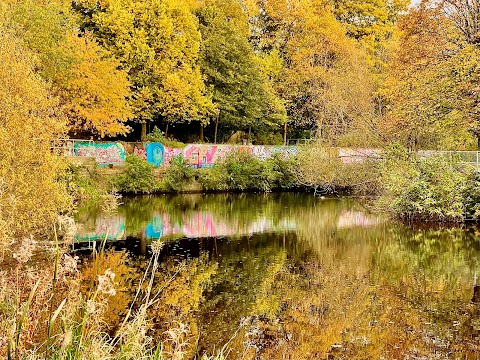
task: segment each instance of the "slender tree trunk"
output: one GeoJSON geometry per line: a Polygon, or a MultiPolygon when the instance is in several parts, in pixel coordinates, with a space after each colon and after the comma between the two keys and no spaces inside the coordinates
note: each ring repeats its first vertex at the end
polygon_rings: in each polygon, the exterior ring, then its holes
{"type": "Polygon", "coordinates": [[[146,121],[145,121],[141,123],[141,142],[146,141],[147,137],[147,126],[146,121]]]}
{"type": "Polygon", "coordinates": [[[166,125],[165,136],[166,139],[168,135],[168,133],[169,123],[167,121],[166,125]]]}
{"type": "Polygon", "coordinates": [[[214,137],[214,144],[218,143],[217,142],[217,139],[218,125],[219,122],[220,110],[218,114],[217,114],[215,126],[214,137]]]}
{"type": "Polygon", "coordinates": [[[284,124],[283,139],[283,145],[286,146],[287,144],[287,122],[286,120],[284,124]]]}
{"type": "Polygon", "coordinates": [[[249,126],[248,137],[248,146],[251,142],[251,126],[249,126]]]}
{"type": "Polygon", "coordinates": [[[202,122],[200,122],[200,126],[199,137],[200,142],[204,142],[204,126],[202,122]]]}

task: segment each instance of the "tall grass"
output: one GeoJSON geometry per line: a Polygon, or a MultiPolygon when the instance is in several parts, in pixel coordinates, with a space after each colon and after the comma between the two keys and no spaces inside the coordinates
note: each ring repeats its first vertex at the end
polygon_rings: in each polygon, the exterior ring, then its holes
{"type": "MultiPolygon", "coordinates": [[[[108,259],[103,243],[98,250],[94,250],[92,264],[94,276],[87,291],[81,291],[81,276],[76,260],[66,253],[67,248],[62,248],[57,240],[49,249],[42,248],[37,244],[36,252],[30,249],[25,253],[26,244],[20,243],[6,251],[0,271],[0,356],[13,360],[26,359],[120,359],[125,360],[136,359],[184,359],[186,345],[183,339],[182,332],[188,331],[188,326],[179,322],[165,333],[171,345],[168,353],[149,333],[150,320],[147,311],[158,299],[159,294],[153,292],[154,277],[159,265],[159,256],[162,244],[157,242],[152,246],[153,256],[143,275],[139,280],[135,293],[134,300],[114,333],[108,333],[102,318],[110,309],[107,299],[118,291],[114,269],[103,269],[103,265],[108,259]],[[50,254],[45,258],[39,258],[38,253],[46,253],[50,254]]],[[[222,349],[217,355],[209,357],[203,355],[202,359],[220,360],[226,358],[226,350],[222,349]]]]}

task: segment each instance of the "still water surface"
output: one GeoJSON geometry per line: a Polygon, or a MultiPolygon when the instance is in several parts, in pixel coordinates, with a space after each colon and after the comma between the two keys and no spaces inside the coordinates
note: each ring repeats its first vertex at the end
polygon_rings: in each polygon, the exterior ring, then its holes
{"type": "MultiPolygon", "coordinates": [[[[197,195],[124,198],[116,214],[106,213],[96,206],[80,208],[77,216],[78,232],[75,247],[79,254],[88,254],[96,240],[107,238],[110,250],[100,260],[101,268],[114,270],[119,291],[109,300],[109,312],[104,320],[109,330],[114,332],[134,298],[136,288],[152,257],[151,243],[160,240],[162,244],[159,267],[154,277],[153,292],[157,301],[148,309],[151,319],[149,335],[163,342],[165,351],[180,351],[186,359],[205,353],[212,354],[226,345],[231,359],[480,359],[480,305],[476,303],[474,287],[480,268],[480,232],[475,228],[431,228],[398,224],[370,213],[359,202],[349,199],[323,199],[306,194],[237,194],[197,195]]],[[[91,272],[90,261],[85,259],[83,269],[86,280],[91,272]]]]}

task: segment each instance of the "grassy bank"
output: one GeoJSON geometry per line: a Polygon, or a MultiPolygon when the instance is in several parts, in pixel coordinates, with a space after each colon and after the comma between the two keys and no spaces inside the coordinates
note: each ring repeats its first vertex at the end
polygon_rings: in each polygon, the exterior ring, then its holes
{"type": "Polygon", "coordinates": [[[294,158],[288,159],[280,155],[275,156],[264,161],[258,159],[247,153],[232,153],[214,167],[195,169],[186,165],[181,157],[174,157],[167,168],[155,168],[147,162],[134,155],[128,155],[123,169],[90,169],[86,171],[76,166],[72,166],[69,179],[71,188],[77,200],[81,201],[90,200],[96,201],[106,199],[114,192],[126,195],[193,192],[264,192],[288,190],[292,190],[303,186],[297,181],[295,172],[296,162],[294,158]]]}
{"type": "Polygon", "coordinates": [[[197,169],[187,166],[179,156],[171,160],[170,167],[155,169],[147,162],[133,155],[128,155],[124,169],[94,169],[82,174],[78,169],[71,172],[71,186],[77,199],[101,201],[108,206],[114,206],[118,193],[132,195],[143,194],[197,192],[263,192],[303,190],[319,195],[332,195],[341,193],[367,198],[372,210],[390,213],[392,217],[410,221],[462,222],[468,220],[476,220],[480,215],[480,176],[475,169],[460,163],[457,158],[450,156],[440,156],[420,157],[402,147],[394,147],[387,149],[376,158],[355,162],[345,163],[334,152],[320,145],[304,148],[297,156],[288,158],[278,155],[263,161],[245,153],[232,153],[214,167],[197,169]]]}

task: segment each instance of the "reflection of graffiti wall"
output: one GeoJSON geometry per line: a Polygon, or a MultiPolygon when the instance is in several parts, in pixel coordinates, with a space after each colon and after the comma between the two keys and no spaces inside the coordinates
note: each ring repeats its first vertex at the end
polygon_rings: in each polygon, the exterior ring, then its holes
{"type": "Polygon", "coordinates": [[[109,165],[120,165],[124,163],[125,159],[125,151],[123,145],[119,143],[104,143],[82,142],[76,142],[74,145],[74,152],[76,156],[85,157],[94,157],[98,165],[102,167],[109,165]]]}
{"type": "Polygon", "coordinates": [[[105,215],[92,220],[95,221],[88,223],[81,223],[77,224],[77,233],[75,237],[77,241],[89,241],[102,240],[107,237],[107,240],[122,240],[125,236],[125,217],[121,215],[111,215],[103,214],[105,215]]]}
{"type": "MultiPolygon", "coordinates": [[[[254,221],[246,223],[237,219],[227,219],[221,216],[217,216],[208,212],[194,212],[185,215],[180,219],[173,219],[166,213],[158,213],[154,214],[151,220],[145,227],[143,231],[146,238],[155,239],[171,235],[177,235],[188,238],[212,237],[219,236],[248,235],[256,233],[292,230],[296,228],[295,223],[288,222],[287,219],[278,219],[274,222],[264,217],[260,216],[254,221]]],[[[101,213],[97,218],[91,218],[85,223],[78,222],[76,238],[78,242],[88,241],[103,240],[106,236],[108,240],[122,240],[129,236],[138,236],[138,230],[132,231],[126,228],[127,219],[125,215],[121,214],[110,215],[110,214],[101,213]]]]}
{"type": "Polygon", "coordinates": [[[372,216],[363,212],[355,211],[344,211],[341,215],[338,220],[337,227],[339,228],[362,227],[368,227],[376,225],[380,222],[379,218],[372,216]]]}

